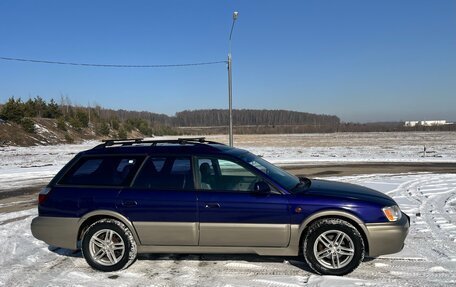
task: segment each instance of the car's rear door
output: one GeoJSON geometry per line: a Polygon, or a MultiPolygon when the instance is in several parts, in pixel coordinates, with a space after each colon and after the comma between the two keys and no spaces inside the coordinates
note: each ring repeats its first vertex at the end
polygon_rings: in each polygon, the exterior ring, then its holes
{"type": "Polygon", "coordinates": [[[200,157],[195,160],[195,169],[198,168],[196,175],[198,191],[198,197],[200,230],[199,246],[235,246],[258,247],[288,247],[290,236],[290,217],[287,197],[273,190],[269,193],[263,193],[253,192],[253,188],[256,182],[263,181],[263,179],[237,162],[225,158],[207,157],[200,157]]]}
{"type": "Polygon", "coordinates": [[[194,189],[191,158],[187,156],[157,155],[148,158],[134,180],[131,186],[122,190],[118,198],[118,209],[131,221],[137,232],[142,245],[198,245],[198,227],[196,193],[194,189]]]}

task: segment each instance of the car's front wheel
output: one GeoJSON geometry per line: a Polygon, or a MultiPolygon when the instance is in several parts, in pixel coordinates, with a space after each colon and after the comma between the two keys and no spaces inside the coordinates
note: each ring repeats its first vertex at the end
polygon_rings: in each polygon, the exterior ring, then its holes
{"type": "Polygon", "coordinates": [[[305,259],[308,264],[315,272],[325,275],[344,275],[349,273],[356,269],[363,260],[365,250],[363,238],[357,229],[350,222],[335,218],[326,218],[314,222],[309,228],[304,240],[303,249],[305,259]]]}
{"type": "Polygon", "coordinates": [[[136,251],[137,253],[136,243],[130,230],[122,222],[112,219],[103,219],[94,223],[88,228],[83,237],[82,244],[82,253],[88,264],[95,269],[106,272],[115,271],[126,268],[136,259],[136,251]]]}

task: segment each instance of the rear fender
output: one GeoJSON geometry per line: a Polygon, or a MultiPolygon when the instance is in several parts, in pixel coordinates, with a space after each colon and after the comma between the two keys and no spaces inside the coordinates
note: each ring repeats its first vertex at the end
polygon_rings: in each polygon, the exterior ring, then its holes
{"type": "Polygon", "coordinates": [[[138,245],[140,244],[139,238],[135,229],[133,225],[126,217],[119,213],[111,210],[96,210],[86,214],[79,219],[78,224],[79,236],[82,237],[82,234],[79,234],[83,231],[81,229],[85,224],[86,222],[92,218],[97,217],[104,217],[117,219],[127,226],[132,233],[134,238],[138,245]]]}

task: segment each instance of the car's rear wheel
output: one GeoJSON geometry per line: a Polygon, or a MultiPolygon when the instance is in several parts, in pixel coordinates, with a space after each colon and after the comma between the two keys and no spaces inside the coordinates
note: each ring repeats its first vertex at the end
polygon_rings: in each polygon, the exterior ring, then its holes
{"type": "Polygon", "coordinates": [[[310,226],[305,238],[303,246],[303,250],[306,261],[311,268],[317,273],[325,275],[344,275],[349,273],[356,269],[363,260],[365,250],[363,238],[357,229],[350,222],[335,218],[327,218],[316,221],[310,226]]]}
{"type": "Polygon", "coordinates": [[[106,272],[115,271],[126,268],[136,259],[136,251],[137,253],[136,243],[130,230],[122,222],[112,219],[103,219],[94,223],[88,228],[83,237],[82,246],[82,253],[88,264],[95,269],[106,272]]]}

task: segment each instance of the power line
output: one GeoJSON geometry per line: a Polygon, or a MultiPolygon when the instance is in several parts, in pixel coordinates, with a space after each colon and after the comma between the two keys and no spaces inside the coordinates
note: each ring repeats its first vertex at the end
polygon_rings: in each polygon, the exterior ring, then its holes
{"type": "Polygon", "coordinates": [[[0,57],[0,60],[12,61],[29,62],[34,63],[49,64],[68,65],[77,66],[100,67],[123,68],[156,68],[179,67],[194,66],[211,65],[216,64],[227,63],[227,61],[222,61],[202,62],[192,63],[170,64],[164,64],[142,65],[135,65],[113,64],[104,64],[82,63],[67,62],[53,61],[44,60],[26,59],[20,58],[0,57]]]}

